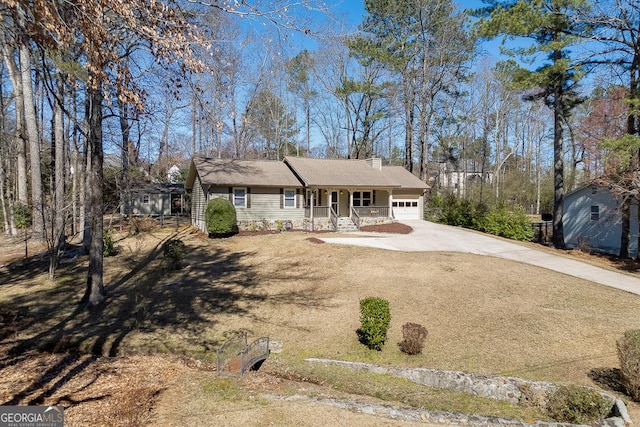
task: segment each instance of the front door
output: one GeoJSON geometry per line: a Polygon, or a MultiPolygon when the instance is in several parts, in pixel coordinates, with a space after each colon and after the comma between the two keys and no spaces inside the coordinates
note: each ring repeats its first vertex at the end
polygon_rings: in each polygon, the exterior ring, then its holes
{"type": "Polygon", "coordinates": [[[339,193],[336,191],[332,191],[331,196],[331,207],[338,217],[339,215],[340,217],[339,206],[339,193]]]}

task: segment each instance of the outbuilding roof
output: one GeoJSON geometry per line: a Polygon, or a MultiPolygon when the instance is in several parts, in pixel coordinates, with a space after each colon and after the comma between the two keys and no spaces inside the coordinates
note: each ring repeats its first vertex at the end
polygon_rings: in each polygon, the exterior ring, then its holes
{"type": "Polygon", "coordinates": [[[154,183],[151,182],[147,183],[132,183],[130,191],[133,194],[180,194],[184,192],[184,185],[177,183],[154,183]]]}

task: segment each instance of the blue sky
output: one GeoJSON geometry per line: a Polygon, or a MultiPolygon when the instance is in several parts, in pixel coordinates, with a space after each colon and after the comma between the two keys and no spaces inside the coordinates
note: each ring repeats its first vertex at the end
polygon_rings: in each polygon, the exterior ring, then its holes
{"type": "MultiPolygon", "coordinates": [[[[364,1],[356,0],[335,0],[333,1],[328,1],[327,3],[335,6],[330,6],[336,10],[347,14],[350,22],[356,25],[362,20],[362,16],[366,13],[364,7],[364,1]]],[[[481,0],[455,0],[454,3],[456,3],[460,9],[476,9],[484,6],[481,0]]]]}
{"type": "MultiPolygon", "coordinates": [[[[326,3],[330,9],[330,12],[340,17],[346,17],[351,30],[356,31],[359,23],[361,23],[363,17],[366,13],[363,0],[327,0],[326,3]]],[[[499,50],[500,40],[492,40],[482,44],[480,49],[490,56],[495,57],[499,56],[499,50]]],[[[480,0],[453,0],[461,10],[470,9],[477,9],[486,5],[480,0]]],[[[316,43],[307,37],[302,37],[300,41],[304,48],[312,50],[316,47],[316,43]]]]}

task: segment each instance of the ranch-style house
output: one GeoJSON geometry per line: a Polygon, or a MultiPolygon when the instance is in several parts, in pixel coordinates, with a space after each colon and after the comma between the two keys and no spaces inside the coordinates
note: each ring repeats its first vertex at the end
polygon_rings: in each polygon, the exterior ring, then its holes
{"type": "Polygon", "coordinates": [[[383,166],[380,158],[363,160],[321,159],[294,157],[286,157],[282,161],[221,159],[197,157],[192,160],[185,188],[191,192],[191,223],[206,233],[205,212],[208,201],[216,197],[228,198],[236,208],[239,229],[244,230],[266,228],[345,231],[356,230],[365,225],[390,222],[403,219],[422,219],[424,208],[424,193],[430,187],[401,166],[383,166]]]}

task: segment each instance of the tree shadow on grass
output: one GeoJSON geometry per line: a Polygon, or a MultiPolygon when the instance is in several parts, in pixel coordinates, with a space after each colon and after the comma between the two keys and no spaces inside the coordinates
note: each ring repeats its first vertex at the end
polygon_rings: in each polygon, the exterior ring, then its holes
{"type": "MultiPolygon", "coordinates": [[[[11,334],[0,335],[0,349],[5,356],[0,359],[0,369],[14,366],[42,352],[64,353],[59,362],[47,367],[31,384],[15,391],[5,404],[38,403],[52,396],[66,383],[83,372],[96,360],[94,356],[77,357],[84,353],[100,356],[115,356],[127,352],[122,347],[125,340],[132,332],[142,332],[152,337],[159,333],[184,335],[197,342],[203,330],[210,329],[216,325],[218,315],[251,316],[253,321],[261,321],[251,309],[257,304],[292,305],[307,307],[322,307],[326,299],[310,287],[277,293],[269,292],[263,285],[263,279],[252,264],[255,252],[231,252],[205,244],[190,248],[187,240],[188,259],[194,260],[189,267],[178,271],[169,271],[161,258],[162,245],[167,239],[186,238],[190,232],[188,228],[158,242],[152,250],[128,272],[107,286],[108,297],[105,304],[90,310],[75,304],[84,289],[84,276],[81,271],[75,271],[68,280],[60,280],[58,284],[36,292],[23,294],[13,301],[11,309],[22,316],[12,325],[11,334]]],[[[288,266],[286,260],[273,260],[281,264],[282,276],[270,276],[268,280],[308,280],[307,275],[292,266],[288,266]]],[[[209,349],[221,343],[209,342],[205,347],[209,349]]],[[[152,345],[146,350],[151,353],[158,350],[152,345]]]]}

